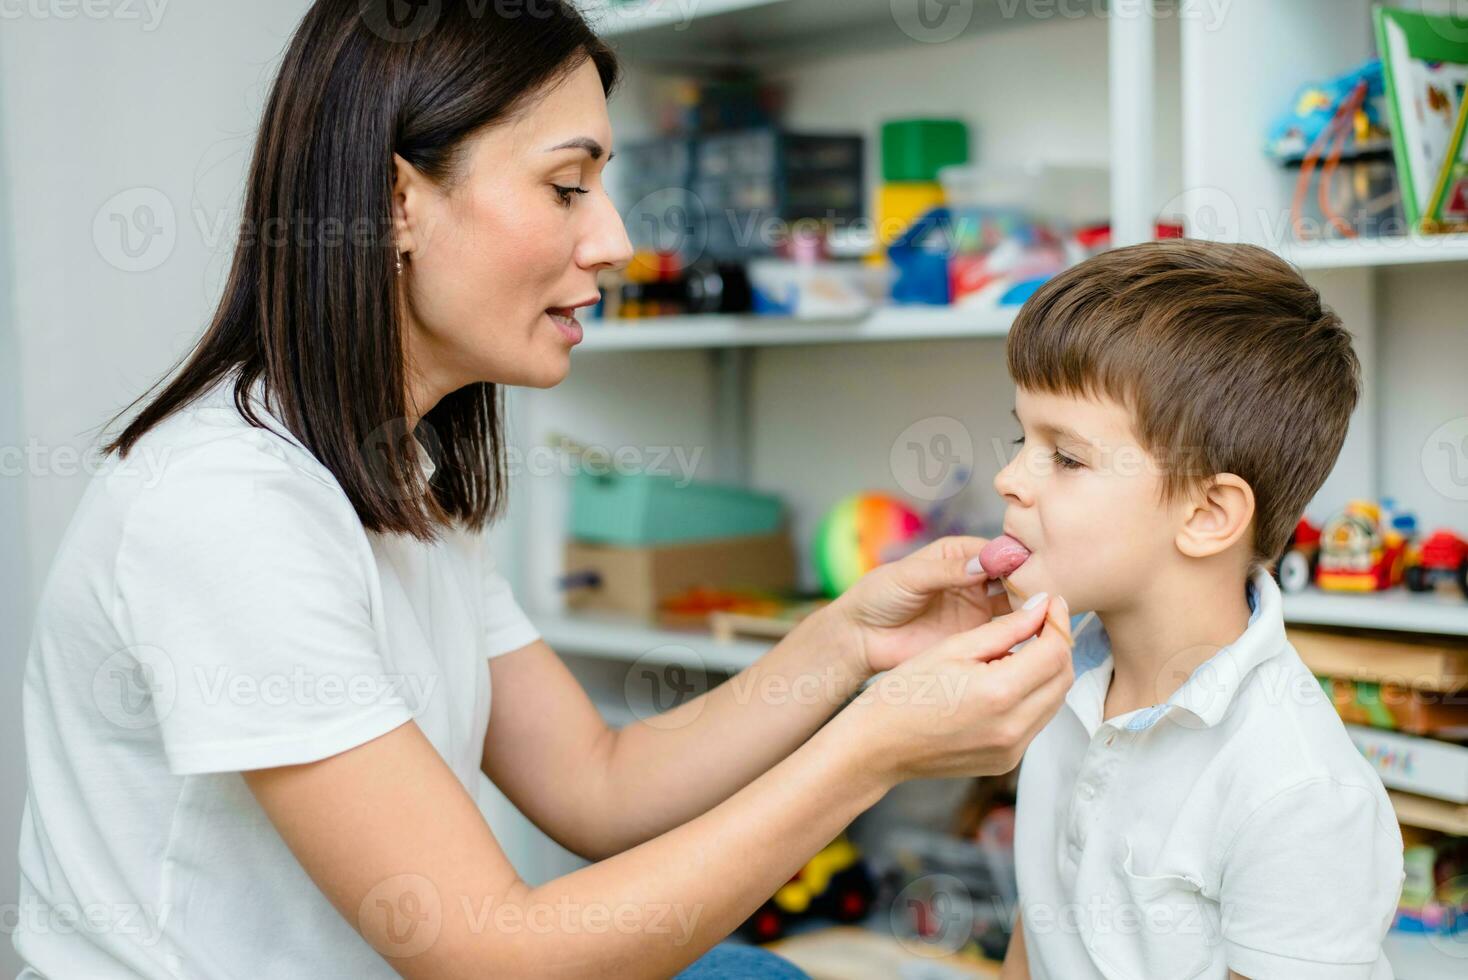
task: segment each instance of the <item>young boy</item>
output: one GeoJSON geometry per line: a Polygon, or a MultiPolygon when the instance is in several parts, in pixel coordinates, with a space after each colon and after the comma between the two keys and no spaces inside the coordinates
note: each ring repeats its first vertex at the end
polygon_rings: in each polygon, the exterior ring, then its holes
{"type": "Polygon", "coordinates": [[[1046,284],[1022,309],[1007,341],[1022,449],[994,480],[1007,505],[1001,549],[1022,562],[1004,579],[1013,599],[1044,591],[1065,596],[1075,610],[1074,684],[1059,712],[1033,741],[1021,765],[1015,842],[1020,913],[1003,976],[1059,979],[1391,978],[1381,947],[1403,883],[1402,842],[1391,803],[1315,680],[1286,639],[1280,593],[1267,569],[1337,459],[1358,394],[1359,365],[1346,329],[1290,266],[1259,247],[1171,240],[1119,249],[1080,264],[1046,284]]]}

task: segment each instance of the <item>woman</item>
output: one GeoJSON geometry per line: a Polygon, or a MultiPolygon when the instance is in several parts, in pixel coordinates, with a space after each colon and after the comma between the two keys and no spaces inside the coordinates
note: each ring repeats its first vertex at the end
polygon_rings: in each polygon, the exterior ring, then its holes
{"type": "Polygon", "coordinates": [[[903,779],[1007,771],[1070,683],[1063,601],[991,609],[974,539],[947,539],[873,573],[731,682],[647,722],[612,731],[520,610],[484,548],[484,530],[505,501],[500,386],[550,387],[565,377],[580,331],[573,310],[596,302],[596,274],[627,262],[630,245],[601,180],[613,148],[605,102],[618,74],[613,57],[567,3],[421,5],[433,16],[403,25],[361,0],[318,0],[293,37],[268,101],[248,180],[243,232],[215,320],[181,368],[110,445],[57,556],[41,602],[23,696],[31,781],[21,847],[23,908],[15,941],[32,977],[510,977],[675,975],[799,975],[768,952],[714,947],[845,825],[903,779]],[[537,887],[519,879],[473,801],[481,771],[550,836],[595,863],[537,887]]]}

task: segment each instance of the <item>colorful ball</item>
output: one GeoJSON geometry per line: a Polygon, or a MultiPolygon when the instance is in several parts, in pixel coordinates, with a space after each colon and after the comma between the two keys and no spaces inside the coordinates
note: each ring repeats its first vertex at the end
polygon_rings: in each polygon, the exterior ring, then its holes
{"type": "Polygon", "coordinates": [[[813,541],[813,562],[824,591],[833,598],[840,595],[863,575],[891,557],[891,550],[922,534],[925,528],[924,518],[902,502],[890,496],[874,493],[857,493],[841,500],[823,518],[813,541]]]}

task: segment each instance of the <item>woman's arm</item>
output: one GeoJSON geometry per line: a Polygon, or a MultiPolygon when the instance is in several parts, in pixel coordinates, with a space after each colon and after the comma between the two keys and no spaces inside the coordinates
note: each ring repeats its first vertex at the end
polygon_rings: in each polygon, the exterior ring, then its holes
{"type": "Polygon", "coordinates": [[[565,976],[668,977],[730,933],[814,853],[885,792],[891,783],[878,770],[861,765],[853,732],[830,729],[718,808],[650,842],[534,889],[519,879],[472,800],[414,723],[410,723],[351,751],[311,764],[245,773],[246,781],[295,855],[333,904],[404,977],[436,980],[565,976]]]}
{"type": "Polygon", "coordinates": [[[835,713],[868,676],[855,665],[855,647],[820,615],[807,620],[760,660],[717,687],[647,721],[638,721],[619,730],[609,728],[565,665],[543,641],[491,660],[493,702],[483,755],[483,771],[523,813],[569,850],[595,861],[652,838],[709,810],[794,750],[835,713]],[[545,726],[545,717],[555,717],[560,724],[545,726]]]}
{"type": "Polygon", "coordinates": [[[612,731],[555,653],[541,642],[491,660],[494,697],[481,768],[520,809],[563,846],[592,860],[606,857],[651,838],[716,805],[800,745],[876,672],[888,670],[940,641],[988,622],[996,611],[1008,611],[1007,601],[986,598],[987,577],[975,560],[987,542],[980,538],[948,537],[867,574],[839,600],[807,619],[757,662],[714,689],[657,716],[612,731]],[[549,732],[542,720],[550,715],[561,721],[549,732]]]}
{"type": "Polygon", "coordinates": [[[1040,608],[1021,612],[956,637],[884,676],[797,750],[712,810],[665,834],[597,864],[533,888],[519,879],[469,795],[412,722],[364,745],[318,762],[244,773],[244,778],[279,833],[324,894],[403,976],[411,978],[604,976],[661,977],[672,975],[729,934],[821,847],[901,779],[998,773],[1012,767],[1035,732],[1053,715],[1070,683],[1068,644],[1040,608]],[[1039,630],[1039,636],[1012,657],[1004,653],[1039,630]]]}
{"type": "Polygon", "coordinates": [[[1008,948],[1000,972],[1000,980],[1031,980],[1021,921],[1021,913],[1016,911],[1015,919],[1008,948]]]}

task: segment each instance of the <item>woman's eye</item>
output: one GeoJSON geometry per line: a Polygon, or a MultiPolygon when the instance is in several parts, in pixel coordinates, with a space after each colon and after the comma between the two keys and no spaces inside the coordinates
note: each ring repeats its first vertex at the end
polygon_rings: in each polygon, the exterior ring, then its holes
{"type": "Polygon", "coordinates": [[[583,195],[589,192],[587,188],[576,186],[566,186],[551,184],[557,194],[562,204],[569,206],[573,194],[579,195],[583,195]]]}
{"type": "Polygon", "coordinates": [[[1012,445],[1023,445],[1025,440],[1023,435],[1022,435],[1012,440],[1012,445]]]}

